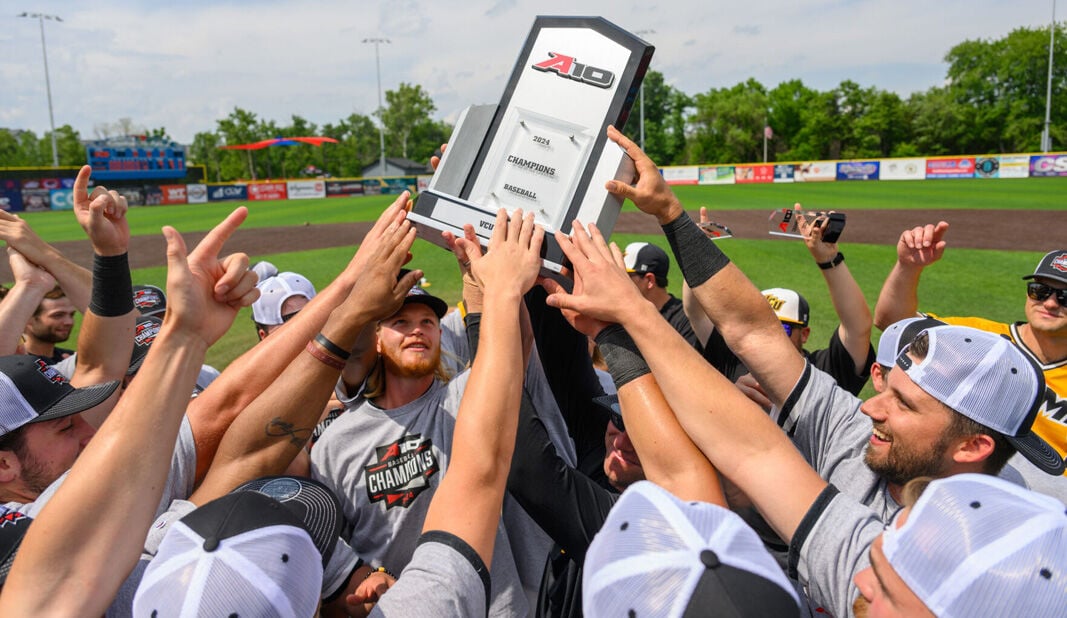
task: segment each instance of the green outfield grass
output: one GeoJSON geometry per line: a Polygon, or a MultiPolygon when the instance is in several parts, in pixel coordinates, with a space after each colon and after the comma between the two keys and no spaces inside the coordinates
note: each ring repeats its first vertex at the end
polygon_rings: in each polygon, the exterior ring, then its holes
{"type": "MultiPolygon", "coordinates": [[[[860,209],[865,208],[969,208],[1064,209],[1062,197],[1067,181],[1056,177],[1010,181],[958,180],[911,182],[851,182],[721,186],[679,186],[673,187],[689,210],[703,205],[726,209],[768,209],[799,201],[812,208],[860,209]]],[[[922,309],[944,315],[979,315],[1001,321],[1023,320],[1024,287],[1018,277],[1031,271],[1041,254],[1024,251],[1013,252],[952,249],[938,265],[925,273],[920,290],[922,309]]],[[[807,296],[812,310],[812,347],[823,345],[837,324],[821,273],[799,241],[727,239],[719,244],[759,287],[792,287],[807,296]]],[[[243,227],[247,228],[373,220],[392,196],[247,203],[251,214],[243,227]]],[[[133,235],[158,234],[161,226],[168,223],[183,232],[206,231],[239,204],[228,202],[211,204],[134,208],[129,216],[133,235]]],[[[268,259],[281,268],[303,273],[321,290],[344,266],[353,254],[350,247],[291,253],[252,255],[253,260],[268,259]]],[[[846,245],[847,262],[873,308],[878,291],[895,258],[893,246],[846,245]]],[[[453,304],[460,299],[460,284],[452,255],[426,242],[416,241],[413,266],[425,270],[430,291],[453,304]]],[[[209,352],[208,363],[221,368],[256,342],[249,310],[242,310],[232,330],[209,352]]],[[[24,217],[46,241],[55,242],[85,238],[70,213],[23,213],[24,217]]],[[[134,282],[165,285],[165,268],[137,269],[134,282]]],[[[663,237],[619,234],[612,238],[621,245],[645,239],[668,248],[663,237]]],[[[680,296],[681,277],[676,266],[671,267],[670,290],[680,296]]]]}

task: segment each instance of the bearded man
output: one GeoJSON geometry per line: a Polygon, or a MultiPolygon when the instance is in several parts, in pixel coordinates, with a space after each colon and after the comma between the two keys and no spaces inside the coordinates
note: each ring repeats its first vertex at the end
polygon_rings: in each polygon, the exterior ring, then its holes
{"type": "MultiPolygon", "coordinates": [[[[363,560],[398,575],[409,562],[416,547],[430,502],[448,467],[457,412],[467,379],[467,371],[450,380],[441,362],[441,320],[449,306],[417,286],[412,288],[398,312],[376,324],[373,343],[363,354],[355,350],[342,375],[337,394],[346,409],[322,434],[311,453],[311,476],[329,486],[340,499],[346,522],[342,535],[363,560]]],[[[490,616],[525,616],[529,608],[503,524],[498,527],[492,562],[490,616]]]]}

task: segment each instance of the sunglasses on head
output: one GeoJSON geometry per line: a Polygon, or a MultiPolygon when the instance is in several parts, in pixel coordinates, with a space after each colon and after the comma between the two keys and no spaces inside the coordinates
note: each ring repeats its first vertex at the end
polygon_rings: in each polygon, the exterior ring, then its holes
{"type": "Polygon", "coordinates": [[[1067,308],[1067,289],[1057,289],[1045,284],[1038,282],[1031,282],[1027,284],[1027,293],[1028,297],[1036,301],[1041,302],[1045,301],[1050,296],[1054,294],[1059,306],[1067,308]]]}
{"type": "Polygon", "coordinates": [[[624,425],[623,418],[621,413],[614,410],[609,410],[609,419],[612,425],[613,425],[621,432],[625,432],[626,430],[624,425]]]}
{"type": "Polygon", "coordinates": [[[287,322],[294,317],[300,312],[296,311],[291,313],[284,315],[281,316],[282,322],[285,323],[287,322]]]}

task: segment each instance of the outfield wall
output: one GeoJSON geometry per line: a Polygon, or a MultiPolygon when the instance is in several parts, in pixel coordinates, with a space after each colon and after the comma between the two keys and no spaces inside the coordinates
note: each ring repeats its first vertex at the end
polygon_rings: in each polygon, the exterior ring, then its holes
{"type": "MultiPolygon", "coordinates": [[[[688,184],[692,185],[915,180],[935,180],[966,178],[990,179],[1067,176],[1067,153],[924,157],[883,159],[809,161],[760,164],[741,164],[694,166],[673,166],[661,168],[662,175],[670,185],[688,184]]],[[[273,180],[237,183],[132,184],[128,182],[114,188],[133,206],[206,203],[224,201],[255,201],[375,195],[397,195],[406,190],[416,193],[427,186],[431,175],[398,177],[297,180],[273,180]]],[[[10,211],[71,210],[74,177],[77,168],[70,168],[75,171],[42,169],[40,174],[55,173],[57,177],[26,178],[25,170],[19,170],[18,177],[5,177],[6,171],[0,169],[0,209],[10,211]]]]}

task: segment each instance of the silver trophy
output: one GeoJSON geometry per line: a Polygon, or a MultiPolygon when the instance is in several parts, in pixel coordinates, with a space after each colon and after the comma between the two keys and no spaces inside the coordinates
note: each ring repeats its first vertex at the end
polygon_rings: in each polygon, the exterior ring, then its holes
{"type": "Polygon", "coordinates": [[[607,237],[613,228],[623,203],[603,188],[608,179],[633,182],[634,164],[624,151],[605,137],[608,124],[623,128],[655,49],[639,38],[598,17],[537,17],[498,105],[470,106],[461,114],[436,172],[409,215],[424,239],[445,247],[440,231],[447,230],[462,236],[462,225],[470,223],[484,241],[491,236],[497,209],[532,211],[547,233],[543,249],[543,269],[559,273],[566,259],[551,234],[558,230],[569,232],[572,221],[594,222],[607,237]]]}

